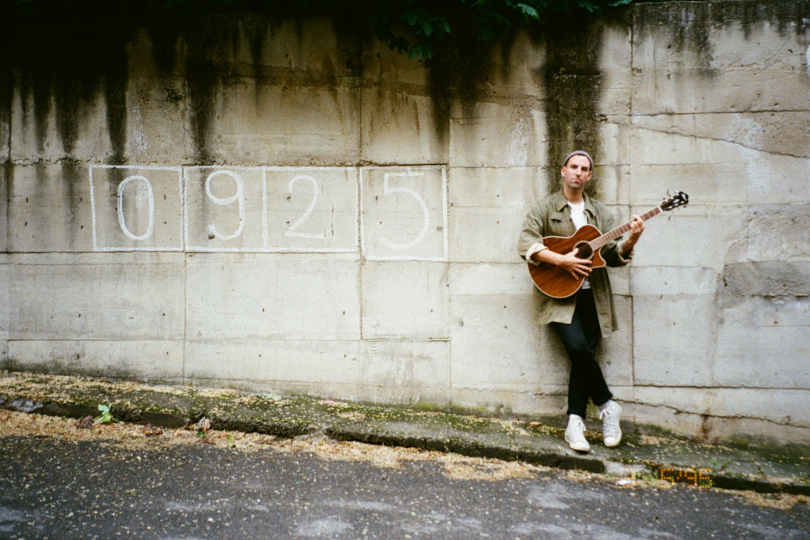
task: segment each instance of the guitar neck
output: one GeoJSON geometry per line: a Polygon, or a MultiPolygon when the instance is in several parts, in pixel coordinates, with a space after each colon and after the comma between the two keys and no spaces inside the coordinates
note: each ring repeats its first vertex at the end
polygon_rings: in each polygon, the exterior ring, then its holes
{"type": "MultiPolygon", "coordinates": [[[[626,232],[630,230],[632,221],[630,221],[614,229],[591,241],[589,243],[591,247],[594,251],[604,246],[619,237],[626,232]]],[[[660,205],[638,217],[645,221],[662,212],[660,205]]]]}

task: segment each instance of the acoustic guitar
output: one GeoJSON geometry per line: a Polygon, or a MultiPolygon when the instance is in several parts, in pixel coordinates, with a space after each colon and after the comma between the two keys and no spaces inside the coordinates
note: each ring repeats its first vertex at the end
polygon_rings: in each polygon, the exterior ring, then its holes
{"type": "MultiPolygon", "coordinates": [[[[593,260],[591,269],[602,267],[606,264],[602,258],[600,252],[601,248],[631,229],[631,221],[602,235],[596,227],[587,224],[578,229],[576,233],[569,237],[546,236],[543,241],[544,245],[553,252],[560,254],[567,254],[576,249],[578,258],[593,260]]],[[[582,285],[585,277],[574,277],[561,267],[548,263],[543,263],[536,265],[529,263],[529,270],[535,286],[542,292],[550,297],[560,299],[569,297],[577,292],[582,285]]],[[[689,199],[687,193],[679,192],[664,201],[661,205],[640,216],[645,221],[664,211],[668,211],[687,204],[689,199]]]]}

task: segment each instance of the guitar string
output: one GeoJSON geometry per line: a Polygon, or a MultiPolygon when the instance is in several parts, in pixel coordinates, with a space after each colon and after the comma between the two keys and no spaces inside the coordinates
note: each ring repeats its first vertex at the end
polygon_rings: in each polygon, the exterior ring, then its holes
{"type": "MultiPolygon", "coordinates": [[[[625,224],[589,242],[588,243],[592,250],[599,249],[625,232],[630,230],[632,221],[625,224]]],[[[657,207],[639,217],[644,221],[645,221],[658,214],[662,211],[660,207],[657,207]]]]}

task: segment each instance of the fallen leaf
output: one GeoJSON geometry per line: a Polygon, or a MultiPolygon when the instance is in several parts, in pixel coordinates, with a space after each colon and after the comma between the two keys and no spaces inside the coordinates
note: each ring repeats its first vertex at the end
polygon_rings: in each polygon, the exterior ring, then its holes
{"type": "Polygon", "coordinates": [[[74,425],[78,428],[85,429],[90,429],[94,426],[94,421],[92,416],[86,416],[86,417],[78,419],[74,421],[74,425]]]}
{"type": "Polygon", "coordinates": [[[150,424],[145,425],[147,426],[142,426],[137,429],[136,432],[145,436],[154,436],[162,434],[163,430],[159,428],[155,427],[150,424]]]}
{"type": "Polygon", "coordinates": [[[205,434],[207,434],[211,427],[211,423],[209,419],[203,417],[195,426],[197,430],[205,434]]]}

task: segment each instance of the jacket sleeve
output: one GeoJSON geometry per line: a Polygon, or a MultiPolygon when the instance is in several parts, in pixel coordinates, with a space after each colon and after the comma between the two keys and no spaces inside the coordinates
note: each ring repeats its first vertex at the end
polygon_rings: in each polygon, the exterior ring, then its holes
{"type": "MultiPolygon", "coordinates": [[[[627,265],[632,260],[633,252],[632,250],[627,254],[623,256],[619,253],[619,245],[624,237],[622,236],[610,242],[601,249],[601,255],[607,265],[611,267],[618,267],[627,265]]],[[[603,207],[602,226],[602,233],[613,230],[616,226],[615,219],[610,211],[603,207]]]]}
{"type": "Polygon", "coordinates": [[[543,244],[543,237],[541,233],[542,229],[542,222],[539,210],[536,205],[527,215],[522,228],[519,238],[517,248],[519,256],[526,261],[526,255],[529,249],[536,244],[543,244]]]}

